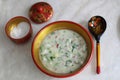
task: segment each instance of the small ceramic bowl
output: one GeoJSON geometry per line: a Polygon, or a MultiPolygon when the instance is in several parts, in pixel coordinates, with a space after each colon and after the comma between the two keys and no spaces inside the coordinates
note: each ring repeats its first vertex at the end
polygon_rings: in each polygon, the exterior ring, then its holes
{"type": "Polygon", "coordinates": [[[89,62],[92,56],[93,50],[94,44],[93,46],[93,41],[89,32],[80,25],[76,23],[69,21],[56,21],[58,22],[54,22],[45,26],[45,27],[38,32],[33,41],[32,46],[32,50],[31,48],[32,53],[32,57],[34,62],[39,69],[46,74],[53,77],[62,78],[69,77],[74,75],[77,74],[82,71],[89,62]],[[76,70],[71,73],[62,74],[53,72],[45,68],[43,64],[42,63],[42,62],[39,58],[39,48],[42,41],[47,35],[56,30],[60,30],[61,29],[65,29],[72,30],[76,32],[82,36],[83,36],[83,37],[85,40],[87,44],[88,50],[87,57],[83,64],[76,70]]]}
{"type": "Polygon", "coordinates": [[[6,25],[5,28],[6,35],[13,41],[16,43],[23,43],[27,41],[28,39],[29,41],[29,39],[32,35],[32,29],[30,21],[26,18],[22,16],[19,16],[15,17],[9,20],[6,25]],[[11,37],[10,33],[13,29],[13,28],[17,27],[18,24],[22,22],[25,22],[29,24],[29,30],[27,34],[20,38],[15,38],[11,37]]]}

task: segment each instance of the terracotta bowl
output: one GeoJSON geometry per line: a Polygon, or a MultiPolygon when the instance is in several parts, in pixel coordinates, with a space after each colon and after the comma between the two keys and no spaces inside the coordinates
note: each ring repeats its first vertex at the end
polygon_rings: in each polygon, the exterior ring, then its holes
{"type": "Polygon", "coordinates": [[[69,21],[56,21],[58,22],[54,22],[47,25],[38,32],[33,41],[31,50],[32,52],[32,57],[34,62],[39,69],[46,74],[53,77],[62,78],[69,77],[77,74],[82,71],[89,62],[92,56],[93,50],[94,45],[93,47],[93,41],[89,32],[80,25],[76,23],[69,21]],[[42,63],[42,62],[39,58],[39,48],[42,41],[48,34],[56,30],[60,30],[61,29],[65,29],[72,30],[76,32],[82,36],[83,36],[83,37],[85,40],[87,44],[88,50],[87,57],[83,64],[76,70],[71,73],[62,74],[53,72],[45,68],[43,64],[42,63]]]}

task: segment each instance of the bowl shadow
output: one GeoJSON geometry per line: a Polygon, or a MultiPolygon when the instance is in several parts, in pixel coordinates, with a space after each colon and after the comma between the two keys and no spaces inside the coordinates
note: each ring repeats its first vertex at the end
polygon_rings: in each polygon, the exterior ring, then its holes
{"type": "Polygon", "coordinates": [[[117,24],[117,34],[119,41],[120,39],[120,16],[119,16],[117,24]]]}

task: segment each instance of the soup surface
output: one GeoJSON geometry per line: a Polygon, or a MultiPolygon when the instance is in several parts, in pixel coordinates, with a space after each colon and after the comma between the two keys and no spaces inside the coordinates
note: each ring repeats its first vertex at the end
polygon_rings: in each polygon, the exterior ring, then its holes
{"type": "Polygon", "coordinates": [[[56,73],[70,73],[74,71],[80,67],[84,62],[87,56],[87,45],[83,37],[79,34],[71,30],[63,29],[61,30],[57,30],[53,32],[46,36],[44,40],[42,42],[40,46],[39,54],[39,58],[40,58],[44,66],[51,71],[55,72],[56,73]]]}

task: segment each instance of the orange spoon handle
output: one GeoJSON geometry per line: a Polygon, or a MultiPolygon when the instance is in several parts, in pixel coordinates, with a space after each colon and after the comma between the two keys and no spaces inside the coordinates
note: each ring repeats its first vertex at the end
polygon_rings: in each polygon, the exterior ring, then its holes
{"type": "Polygon", "coordinates": [[[101,43],[97,42],[96,47],[96,59],[97,65],[96,70],[97,74],[100,74],[100,44],[101,43]]]}

